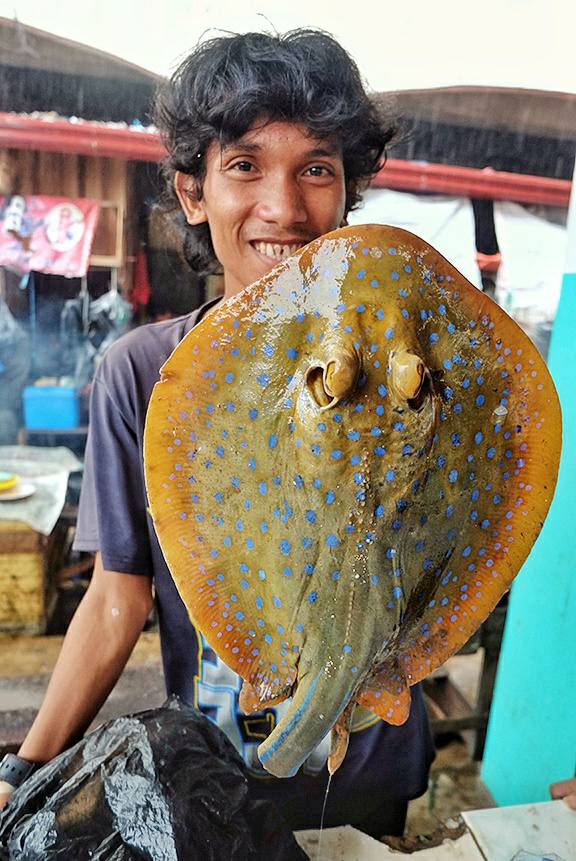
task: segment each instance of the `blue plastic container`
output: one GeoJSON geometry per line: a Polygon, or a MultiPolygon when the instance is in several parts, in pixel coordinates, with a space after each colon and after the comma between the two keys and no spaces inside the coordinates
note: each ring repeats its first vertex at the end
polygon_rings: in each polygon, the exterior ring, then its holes
{"type": "Polygon", "coordinates": [[[57,429],[74,428],[79,425],[79,398],[76,388],[68,386],[29,386],[24,388],[23,397],[24,419],[25,427],[29,429],[57,429]]]}

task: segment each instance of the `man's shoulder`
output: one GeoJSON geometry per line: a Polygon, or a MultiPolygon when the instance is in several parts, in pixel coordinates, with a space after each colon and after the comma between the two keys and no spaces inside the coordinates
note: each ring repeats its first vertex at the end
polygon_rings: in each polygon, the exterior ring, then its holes
{"type": "Polygon", "coordinates": [[[160,369],[175,348],[196,323],[203,308],[199,308],[186,315],[168,320],[143,325],[123,335],[108,348],[97,371],[96,381],[103,384],[110,389],[116,389],[119,385],[124,386],[132,382],[143,384],[145,389],[158,379],[160,369]]]}
{"type": "Polygon", "coordinates": [[[103,361],[110,365],[127,360],[131,357],[148,357],[152,348],[153,354],[163,350],[171,352],[194,325],[198,314],[198,309],[186,315],[168,320],[145,324],[138,327],[126,333],[111,345],[107,351],[103,361]]]}

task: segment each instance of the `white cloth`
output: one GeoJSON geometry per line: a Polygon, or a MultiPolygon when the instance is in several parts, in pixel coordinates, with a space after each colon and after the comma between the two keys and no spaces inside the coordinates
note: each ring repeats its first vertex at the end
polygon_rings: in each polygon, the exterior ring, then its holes
{"type": "Polygon", "coordinates": [[[70,450],[64,447],[0,446],[0,470],[18,475],[20,479],[35,485],[35,491],[30,497],[16,501],[0,501],[0,520],[17,520],[26,522],[35,530],[45,535],[50,535],[61,513],[65,500],[69,474],[82,469],[82,464],[70,450]]]}

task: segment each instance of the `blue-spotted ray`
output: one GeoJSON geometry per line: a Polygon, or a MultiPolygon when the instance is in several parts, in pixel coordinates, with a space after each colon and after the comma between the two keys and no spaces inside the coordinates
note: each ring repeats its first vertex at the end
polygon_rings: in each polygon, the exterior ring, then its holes
{"type": "Polygon", "coordinates": [[[410,686],[430,673],[464,643],[497,603],[524,561],[542,525],[552,497],[559,460],[561,429],[559,403],[545,364],[525,334],[496,304],[475,288],[426,242],[403,230],[381,226],[343,228],[313,242],[261,280],[219,306],[183,340],[164,366],[150,403],[145,436],[146,479],[152,515],[167,562],[192,619],[221,658],[244,678],[241,707],[255,711],[293,695],[288,712],[258,750],[263,765],[276,776],[291,776],[326,733],[333,729],[329,768],[334,772],[345,754],[351,710],[357,701],[390,723],[404,723],[410,710],[410,686]]]}

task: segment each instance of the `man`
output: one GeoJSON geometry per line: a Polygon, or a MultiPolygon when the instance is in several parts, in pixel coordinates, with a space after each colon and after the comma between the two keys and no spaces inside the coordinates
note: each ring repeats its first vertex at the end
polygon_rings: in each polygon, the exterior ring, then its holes
{"type": "MultiPolygon", "coordinates": [[[[180,206],[186,256],[197,272],[206,272],[221,264],[227,298],[236,294],[307,242],[341,225],[379,165],[393,129],[384,126],[363,88],[356,66],[332,38],[319,32],[297,31],[282,37],[259,34],[219,38],[203,44],[187,58],[157,100],[157,121],[169,150],[164,170],[172,200],[180,206]]],[[[325,750],[317,751],[296,777],[283,781],[272,778],[259,767],[254,751],[264,732],[270,732],[279,707],[264,710],[259,725],[252,714],[248,722],[237,710],[241,681],[222,663],[192,627],[163,560],[146,507],[142,465],[142,439],[147,404],[161,365],[184,335],[215,306],[213,302],[186,317],[147,326],[134,331],[110,348],[96,376],[76,547],[97,552],[93,581],[73,620],[40,713],[19,753],[24,759],[42,763],[57,754],[87,726],[117,680],[152,606],[151,585],[154,581],[167,688],[207,713],[228,733],[246,759],[253,794],[277,801],[293,828],[318,827],[326,783],[325,750]]],[[[407,800],[425,791],[432,750],[421,694],[416,689],[410,718],[403,727],[392,727],[364,713],[358,717],[345,761],[332,781],[325,822],[329,825],[351,823],[376,836],[403,832],[407,800]]]]}

